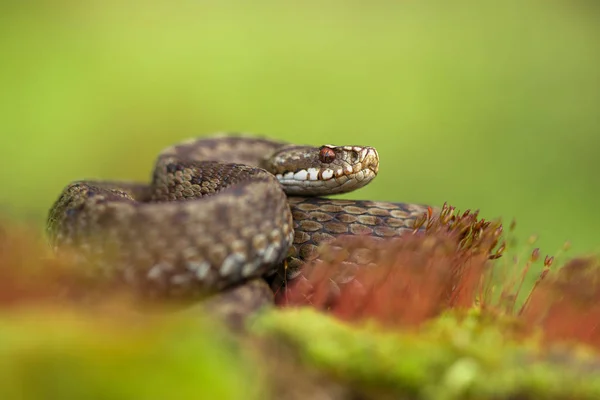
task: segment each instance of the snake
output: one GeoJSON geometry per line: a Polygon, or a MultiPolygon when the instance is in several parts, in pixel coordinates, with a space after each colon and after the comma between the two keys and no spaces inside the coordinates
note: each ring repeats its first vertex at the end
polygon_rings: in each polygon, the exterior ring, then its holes
{"type": "Polygon", "coordinates": [[[324,196],[347,193],[365,186],[377,176],[379,171],[379,155],[375,147],[351,145],[301,145],[249,134],[221,133],[186,140],[167,147],[157,157],[150,182],[98,180],[78,180],[67,184],[49,211],[46,228],[50,244],[57,253],[68,250],[74,252],[94,276],[125,283],[137,292],[152,296],[192,297],[223,292],[276,274],[288,282],[301,276],[302,266],[319,257],[319,246],[343,235],[364,235],[383,238],[397,236],[412,229],[415,219],[428,210],[426,205],[364,200],[348,200],[324,196]]]}

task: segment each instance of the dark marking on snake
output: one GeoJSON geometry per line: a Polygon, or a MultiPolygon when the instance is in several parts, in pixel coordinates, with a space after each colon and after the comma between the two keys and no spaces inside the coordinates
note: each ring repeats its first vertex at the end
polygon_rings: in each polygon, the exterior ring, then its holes
{"type": "Polygon", "coordinates": [[[320,197],[355,190],[369,183],[378,174],[379,156],[374,148],[363,146],[311,146],[297,145],[256,137],[226,136],[192,139],[167,148],[158,155],[150,183],[104,181],[75,181],[65,188],[50,210],[47,222],[47,232],[51,245],[59,253],[64,249],[75,250],[81,258],[83,267],[103,278],[125,282],[142,295],[194,298],[217,292],[268,276],[274,277],[278,285],[300,276],[302,264],[319,256],[319,246],[333,240],[340,235],[397,236],[409,230],[413,221],[428,209],[423,205],[356,200],[339,200],[320,197]],[[284,260],[289,267],[283,270],[284,260]]]}

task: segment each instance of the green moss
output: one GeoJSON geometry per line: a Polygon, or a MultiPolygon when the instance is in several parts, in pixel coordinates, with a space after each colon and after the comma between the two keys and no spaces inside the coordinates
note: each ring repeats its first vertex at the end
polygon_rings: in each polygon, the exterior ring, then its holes
{"type": "Polygon", "coordinates": [[[256,375],[250,368],[239,347],[219,330],[205,324],[169,320],[160,322],[154,321],[116,318],[120,321],[97,321],[98,317],[59,313],[37,312],[20,315],[3,315],[0,320],[0,399],[135,399],[202,398],[237,399],[261,397],[256,375]]]}
{"type": "MultiPolygon", "coordinates": [[[[600,365],[587,348],[580,356],[571,350],[542,353],[537,338],[519,338],[509,317],[498,323],[475,312],[466,315],[446,314],[417,330],[386,331],[374,324],[351,325],[308,309],[266,311],[253,321],[251,333],[259,337],[270,355],[286,357],[285,362],[294,362],[287,351],[274,351],[279,343],[285,343],[298,355],[302,366],[352,391],[379,398],[443,399],[506,399],[511,398],[556,399],[566,398],[589,399],[600,398],[600,365]],[[584,357],[590,357],[595,361],[585,364],[584,357]]],[[[277,372],[264,381],[265,373],[254,357],[262,347],[244,348],[253,345],[253,340],[237,341],[204,319],[144,318],[119,315],[87,315],[38,309],[34,312],[3,313],[0,318],[0,399],[115,399],[214,398],[231,399],[266,398],[266,383],[275,383],[277,372]]],[[[294,391],[300,376],[294,375],[284,390],[294,391]]]]}
{"type": "Polygon", "coordinates": [[[385,391],[392,396],[407,396],[420,399],[515,398],[555,399],[564,398],[592,399],[600,397],[600,371],[586,370],[573,359],[568,363],[553,363],[540,359],[536,341],[518,341],[514,336],[492,324],[486,323],[476,312],[463,318],[446,315],[417,331],[389,332],[372,325],[355,327],[307,309],[298,309],[266,313],[256,320],[252,330],[258,334],[283,340],[296,349],[306,365],[319,369],[327,375],[366,393],[385,391]]]}

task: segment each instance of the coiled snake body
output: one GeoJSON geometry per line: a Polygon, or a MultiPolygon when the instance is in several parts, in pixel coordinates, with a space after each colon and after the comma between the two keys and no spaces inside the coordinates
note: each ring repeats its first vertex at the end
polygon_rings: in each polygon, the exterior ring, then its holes
{"type": "Polygon", "coordinates": [[[370,147],[350,146],[299,146],[266,139],[240,136],[224,136],[189,140],[165,149],[158,157],[151,184],[98,181],[77,181],[68,185],[50,210],[47,223],[47,232],[54,249],[72,248],[100,275],[121,280],[146,293],[180,296],[219,291],[279,271],[287,259],[287,279],[295,279],[303,263],[316,257],[318,245],[341,235],[395,236],[412,227],[413,220],[427,210],[425,206],[400,203],[329,199],[315,196],[347,192],[363,186],[378,174],[379,160],[376,150],[370,147]]]}

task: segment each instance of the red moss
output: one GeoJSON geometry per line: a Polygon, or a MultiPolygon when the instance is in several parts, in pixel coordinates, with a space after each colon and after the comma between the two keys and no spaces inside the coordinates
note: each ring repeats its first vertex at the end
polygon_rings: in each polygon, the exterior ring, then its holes
{"type": "MultiPolygon", "coordinates": [[[[544,271],[545,279],[540,280],[533,290],[521,313],[523,320],[531,327],[540,327],[544,332],[544,337],[547,342],[566,341],[574,341],[586,343],[600,349],[600,260],[595,257],[572,259],[560,269],[554,273],[548,274],[548,265],[544,271]]],[[[551,264],[549,257],[545,264],[551,264]]]]}
{"type": "Polygon", "coordinates": [[[78,264],[68,251],[61,252],[61,257],[56,257],[38,230],[34,229],[30,226],[0,220],[0,308],[33,304],[43,304],[71,302],[76,304],[99,286],[86,276],[85,267],[78,264]]]}
{"type": "Polygon", "coordinates": [[[29,228],[13,223],[2,222],[0,226],[0,305],[5,306],[28,299],[44,298],[53,282],[46,275],[52,262],[48,257],[48,253],[40,240],[36,240],[39,236],[29,228]]]}
{"type": "MultiPolygon", "coordinates": [[[[301,277],[289,283],[288,290],[276,296],[278,303],[284,306],[310,305],[350,321],[374,319],[388,326],[413,326],[437,315],[442,311],[451,308],[469,308],[475,304],[492,320],[505,315],[516,317],[522,332],[529,333],[541,328],[547,344],[566,341],[586,343],[600,349],[600,257],[575,258],[556,271],[550,271],[555,258],[547,255],[543,260],[543,269],[521,308],[516,308],[517,300],[533,265],[542,260],[539,249],[534,248],[523,264],[517,258],[512,265],[496,265],[494,260],[502,256],[506,245],[501,238],[502,227],[501,223],[478,220],[477,213],[456,214],[454,208],[445,205],[437,217],[431,211],[416,222],[414,231],[395,239],[378,240],[368,237],[347,237],[338,239],[321,249],[323,261],[306,266],[301,277]]],[[[514,221],[508,231],[514,231],[514,221]]],[[[535,243],[533,236],[528,242],[535,243]]]]}
{"type": "Polygon", "coordinates": [[[489,259],[500,258],[504,246],[495,249],[502,231],[502,224],[478,219],[478,214],[467,211],[462,214],[456,213],[454,208],[444,205],[439,215],[434,216],[431,210],[416,222],[414,231],[394,239],[378,240],[368,237],[342,237],[321,249],[323,261],[306,266],[301,277],[290,283],[288,290],[277,297],[279,304],[288,306],[311,305],[317,308],[330,310],[333,314],[347,320],[374,318],[387,325],[414,325],[432,317],[449,307],[467,308],[471,306],[475,297],[480,294],[481,284],[485,271],[491,267],[489,259]],[[366,264],[358,268],[355,264],[366,264]]]}
{"type": "MultiPolygon", "coordinates": [[[[380,240],[370,237],[343,237],[321,248],[323,261],[306,266],[301,277],[289,283],[288,289],[277,296],[278,303],[285,306],[310,305],[351,321],[373,318],[389,326],[415,326],[449,308],[469,308],[476,302],[481,310],[491,316],[511,314],[520,318],[530,331],[541,328],[547,343],[562,341],[582,342],[600,348],[600,259],[592,257],[573,259],[556,271],[549,270],[555,257],[545,256],[543,270],[521,309],[515,309],[517,297],[532,265],[541,260],[539,249],[534,249],[523,266],[517,261],[512,272],[495,264],[506,246],[501,237],[502,224],[478,219],[477,213],[457,213],[453,207],[444,206],[437,216],[431,210],[416,222],[414,231],[394,239],[380,240]]],[[[86,270],[70,259],[67,253],[56,259],[38,231],[26,226],[0,221],[0,308],[33,303],[46,305],[51,302],[77,301],[94,290],[94,284],[81,273],[86,270]]]]}

